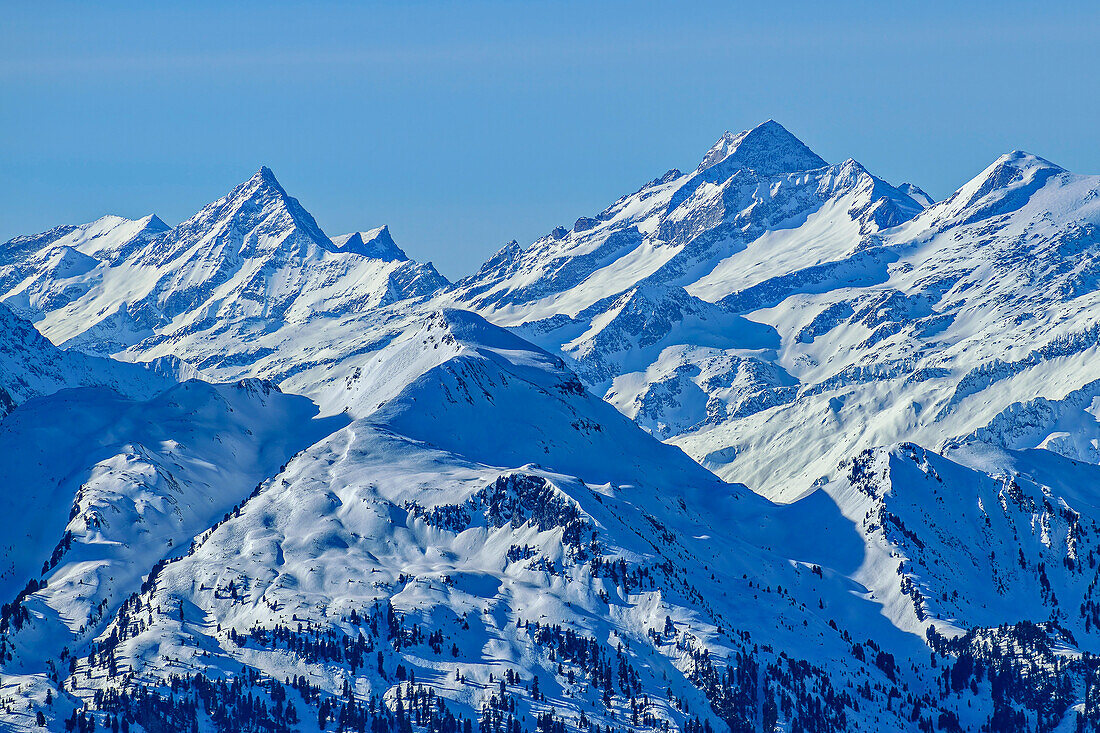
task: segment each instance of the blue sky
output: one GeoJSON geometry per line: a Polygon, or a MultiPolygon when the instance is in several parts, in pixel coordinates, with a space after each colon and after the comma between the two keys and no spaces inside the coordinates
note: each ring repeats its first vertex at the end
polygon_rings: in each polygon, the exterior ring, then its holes
{"type": "Polygon", "coordinates": [[[113,213],[134,217],[153,212],[176,224],[266,163],[330,234],[389,224],[396,240],[416,259],[431,260],[450,278],[467,274],[509,239],[527,243],[553,227],[594,212],[672,167],[692,168],[724,129],[740,130],[774,117],[830,162],[852,157],[889,181],[912,180],[938,198],[947,195],[1004,151],[1025,148],[1075,171],[1100,173],[1100,3],[783,3],[758,3],[475,2],[154,4],[29,2],[5,7],[0,43],[0,239],[113,213]]]}

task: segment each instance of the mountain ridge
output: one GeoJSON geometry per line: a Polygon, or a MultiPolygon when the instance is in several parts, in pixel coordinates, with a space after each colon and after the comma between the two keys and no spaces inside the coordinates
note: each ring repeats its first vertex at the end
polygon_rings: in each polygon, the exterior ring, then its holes
{"type": "Polygon", "coordinates": [[[851,159],[829,165],[774,120],[742,133],[723,135],[692,172],[669,171],[602,210],[523,246],[513,241],[456,284],[406,257],[385,227],[330,238],[266,167],[175,228],[153,219],[64,228],[0,246],[0,296],[67,349],[60,350],[15,316],[0,343],[0,387],[27,385],[0,421],[0,452],[24,479],[8,502],[29,524],[0,531],[0,664],[5,692],[26,705],[0,706],[3,724],[18,729],[118,723],[136,730],[346,730],[501,733],[912,730],[1095,730],[1100,711],[1095,685],[1099,647],[1100,381],[1100,177],[1078,176],[1028,153],[1007,153],[939,203],[911,184],[891,185],[851,159]],[[4,364],[51,363],[37,384],[4,364]],[[72,380],[79,359],[111,368],[72,380]]]}

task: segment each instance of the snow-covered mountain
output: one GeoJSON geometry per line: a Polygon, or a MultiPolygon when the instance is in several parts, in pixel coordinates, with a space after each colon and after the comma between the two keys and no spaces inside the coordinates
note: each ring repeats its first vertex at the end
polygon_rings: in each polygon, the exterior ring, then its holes
{"type": "MultiPolygon", "coordinates": [[[[932,205],[910,185],[893,188],[850,160],[830,167],[775,122],[738,135],[724,135],[690,176],[671,172],[568,231],[558,230],[524,249],[511,245],[456,287],[454,297],[568,359],[588,386],[648,430],[679,445],[707,467],[777,499],[791,500],[834,471],[838,461],[866,447],[908,440],[934,447],[987,427],[999,413],[1038,399],[1060,401],[1097,380],[1090,356],[1096,344],[1095,265],[1100,219],[1100,177],[1074,175],[1038,157],[1017,152],[1005,155],[946,200],[932,205]]],[[[1054,425],[1027,447],[1038,446],[1055,431],[1054,425]]]]}
{"type": "MultiPolygon", "coordinates": [[[[881,730],[901,715],[930,720],[941,714],[982,721],[994,712],[987,690],[941,701],[925,641],[880,614],[873,589],[854,593],[862,538],[822,491],[791,506],[776,506],[738,485],[724,484],[672,446],[663,445],[584,389],[560,360],[467,312],[436,313],[408,341],[383,348],[377,369],[404,386],[370,414],[336,430],[293,458],[182,552],[159,564],[121,604],[113,597],[65,668],[34,671],[19,662],[49,634],[50,613],[34,614],[8,635],[15,655],[8,669],[41,705],[50,691],[60,720],[76,704],[141,721],[144,727],[189,725],[189,699],[207,699],[197,718],[229,730],[247,720],[291,728],[285,701],[290,700],[299,728],[313,730],[318,717],[398,727],[416,705],[423,725],[532,725],[759,728],[781,719],[792,728],[881,730]],[[160,688],[162,708],[148,713],[138,701],[160,688]],[[209,686],[246,669],[244,688],[209,686]],[[431,362],[409,362],[411,342],[433,355],[431,362]],[[897,669],[918,666],[903,678],[897,669]]],[[[29,592],[22,606],[32,610],[53,599],[64,579],[88,572],[63,555],[55,568],[43,569],[47,589],[29,592]]],[[[196,501],[196,487],[183,475],[178,483],[188,501],[196,501]]],[[[1057,678],[1078,689],[1081,672],[1075,667],[1057,678]]]]}
{"type": "MultiPolygon", "coordinates": [[[[753,314],[796,296],[878,283],[893,255],[884,247],[884,233],[922,212],[926,196],[918,200],[880,179],[852,160],[830,166],[778,124],[770,121],[752,130],[720,138],[690,175],[671,171],[592,218],[581,218],[570,232],[561,229],[523,249],[511,244],[454,289],[454,298],[570,359],[588,386],[655,434],[677,440],[706,465],[733,477],[719,451],[737,448],[735,441],[709,437],[704,450],[688,437],[792,400],[806,380],[786,359],[787,344],[776,326],[753,314]]],[[[782,487],[758,477],[763,469],[749,468],[754,489],[789,497],[791,475],[776,476],[782,487]]],[[[831,468],[841,456],[830,456],[831,468]]]]}
{"type": "Polygon", "coordinates": [[[922,209],[922,205],[850,160],[830,166],[773,120],[752,130],[720,138],[693,172],[685,175],[673,169],[593,217],[580,217],[570,231],[561,227],[522,250],[514,243],[497,253],[474,275],[457,284],[458,297],[509,325],[558,316],[592,319],[595,311],[606,315],[610,299],[637,285],[652,284],[684,288],[692,295],[711,302],[785,271],[824,263],[872,241],[882,228],[903,222],[922,209]]]}
{"type": "Polygon", "coordinates": [[[145,361],[163,355],[182,356],[201,369],[224,367],[226,372],[246,359],[251,366],[324,316],[360,313],[395,301],[430,295],[448,284],[430,264],[412,263],[394,243],[386,228],[329,239],[295,198],[288,196],[269,169],[261,168],[254,176],[176,227],[168,228],[153,216],[134,223],[113,217],[80,227],[63,227],[41,235],[12,240],[0,256],[0,277],[6,290],[0,298],[59,345],[93,353],[122,355],[124,359],[145,361]]]}
{"type": "Polygon", "coordinates": [[[0,416],[6,415],[18,405],[31,398],[48,395],[63,389],[84,386],[106,387],[133,397],[149,396],[165,388],[178,379],[192,376],[194,372],[176,358],[161,358],[140,365],[120,362],[72,351],[62,351],[37,331],[33,325],[14,314],[9,308],[0,303],[0,331],[5,335],[0,341],[0,416]]]}
{"type": "Polygon", "coordinates": [[[1100,220],[1100,177],[1073,175],[1037,157],[1015,152],[1003,157],[949,198],[881,236],[881,245],[857,251],[825,266],[798,271],[725,297],[720,303],[753,320],[774,327],[781,344],[771,362],[799,381],[795,391],[770,390],[779,406],[733,421],[712,420],[675,441],[722,475],[736,471],[747,483],[774,496],[791,496],[831,470],[844,453],[905,439],[935,448],[978,431],[994,442],[1008,440],[1012,448],[1048,447],[1076,458],[1097,429],[1084,401],[1098,376],[1092,366],[1098,316],[1094,272],[1100,220]],[[1079,414],[1072,436],[1061,435],[1058,412],[1079,414]],[[798,426],[813,423],[813,432],[798,426]]]}
{"type": "Polygon", "coordinates": [[[851,160],[831,166],[776,122],[722,136],[690,174],[670,171],[604,210],[523,247],[510,243],[473,275],[451,286],[430,266],[411,262],[384,227],[330,238],[266,168],[179,226],[109,217],[0,245],[0,386],[7,392],[0,444],[15,489],[4,497],[9,514],[23,519],[0,534],[0,718],[7,727],[88,730],[89,722],[133,730],[357,730],[446,733],[685,731],[1096,730],[1100,722],[1100,600],[1100,425],[1095,258],[1100,248],[1100,177],[1078,176],[1030,154],[1010,153],[938,204],[913,184],[890,185],[851,160]]]}
{"type": "Polygon", "coordinates": [[[20,518],[0,533],[0,590],[8,600],[16,598],[0,619],[5,632],[6,674],[45,673],[44,661],[87,644],[156,563],[185,551],[194,537],[219,519],[291,456],[343,423],[338,419],[310,421],[317,409],[305,398],[283,395],[270,385],[255,380],[226,386],[188,380],[146,400],[133,400],[105,388],[70,389],[24,403],[0,425],[0,450],[10,479],[23,489],[3,496],[5,515],[20,518]]]}

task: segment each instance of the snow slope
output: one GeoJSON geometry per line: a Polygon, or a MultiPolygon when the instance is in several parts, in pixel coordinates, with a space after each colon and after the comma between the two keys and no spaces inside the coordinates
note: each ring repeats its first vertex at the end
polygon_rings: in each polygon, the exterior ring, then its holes
{"type": "Polygon", "coordinates": [[[17,316],[6,306],[0,305],[0,372],[0,415],[5,415],[18,405],[33,397],[51,394],[62,389],[80,386],[104,386],[133,397],[148,396],[165,388],[179,377],[190,374],[188,370],[174,358],[159,359],[144,365],[127,364],[74,352],[62,352],[38,332],[31,324],[17,316]]]}
{"type": "Polygon", "coordinates": [[[1073,461],[1044,450],[1011,451],[972,441],[954,446],[944,457],[909,443],[866,451],[844,463],[839,478],[825,487],[852,521],[862,523],[867,543],[865,564],[856,578],[883,596],[895,599],[887,605],[895,625],[922,633],[931,618],[942,633],[958,634],[975,627],[993,627],[1023,618],[1057,623],[1079,649],[1097,653],[1100,613],[1095,597],[1100,535],[1100,497],[1093,488],[1100,483],[1100,467],[1073,461]]]}
{"type": "Polygon", "coordinates": [[[934,447],[981,429],[1017,402],[1060,401],[1095,381],[1096,276],[1093,272],[1100,218],[1100,177],[1076,175],[1033,155],[1015,152],[1002,157],[945,201],[935,203],[911,184],[893,188],[851,160],[830,167],[775,122],[721,138],[692,174],[669,173],[567,232],[563,228],[525,248],[509,246],[451,292],[450,297],[567,359],[588,386],[652,433],[677,444],[707,467],[773,498],[790,501],[833,472],[838,462],[865,448],[907,440],[934,447]]]}
{"type": "Polygon", "coordinates": [[[177,227],[112,218],[15,240],[0,248],[0,297],[67,351],[59,351],[14,317],[0,375],[16,409],[0,423],[0,447],[21,490],[4,498],[29,523],[8,529],[0,581],[8,600],[0,633],[0,718],[11,728],[33,728],[35,712],[56,729],[79,708],[102,726],[118,715],[135,729],[432,731],[624,733],[637,730],[1073,730],[1100,720],[1096,657],[1100,375],[1095,374],[1099,177],[1078,176],[1033,155],[1011,152],[941,203],[909,184],[893,187],[850,160],[831,166],[773,120],[744,133],[723,135],[692,173],[668,172],[601,212],[522,247],[513,242],[455,286],[405,256],[385,228],[329,238],[266,169],[177,227]],[[140,394],[132,374],[157,375],[176,375],[140,394]],[[231,384],[174,381],[191,374],[231,384]]]}
{"type": "Polygon", "coordinates": [[[141,402],[102,387],[69,389],[24,403],[0,424],[0,452],[10,480],[22,490],[3,495],[3,514],[20,518],[0,531],[0,592],[9,600],[2,617],[5,683],[27,685],[43,695],[48,676],[89,645],[157,563],[186,552],[193,538],[245,500],[253,489],[297,452],[346,422],[336,418],[313,420],[316,409],[307,399],[280,394],[271,384],[255,381],[220,386],[189,380],[141,402]]]}
{"type": "MultiPolygon", "coordinates": [[[[540,714],[576,725],[686,726],[699,717],[713,727],[756,727],[775,718],[832,729],[878,730],[893,721],[889,674],[854,639],[871,633],[902,658],[927,663],[923,640],[893,628],[874,602],[845,576],[859,564],[861,540],[823,493],[790,507],[775,506],[739,486],[723,483],[671,446],[662,445],[606,404],[583,391],[559,360],[469,313],[446,311],[434,316],[417,337],[437,365],[411,364],[403,343],[383,351],[378,371],[407,384],[378,408],[299,454],[223,522],[200,536],[190,552],[158,570],[97,638],[94,655],[80,656],[64,685],[95,708],[124,709],[105,701],[118,683],[110,667],[132,672],[144,687],[168,683],[171,673],[216,679],[255,669],[265,682],[248,690],[274,706],[274,682],[294,679],[294,687],[276,694],[291,700],[303,730],[315,730],[319,700],[344,699],[341,717],[366,716],[369,702],[396,707],[396,698],[427,684],[449,715],[488,719],[501,703],[526,727],[540,714]],[[567,633],[584,643],[584,655],[565,646],[567,633]],[[853,706],[864,680],[877,688],[853,706]]],[[[926,670],[911,677],[904,689],[932,701],[933,674],[926,670]]],[[[243,703],[226,692],[223,703],[238,716],[243,703]]]]}
{"type": "MultiPolygon", "coordinates": [[[[773,409],[678,436],[675,441],[721,474],[734,471],[753,487],[777,496],[793,496],[830,470],[846,453],[903,439],[934,447],[987,428],[1002,433],[1037,420],[1030,444],[1016,443],[1013,448],[1058,447],[1053,419],[1042,436],[1043,417],[1034,413],[1047,403],[1080,400],[1098,376],[1093,365],[1097,316],[1094,264],[1100,209],[1100,177],[1074,175],[1033,156],[1015,152],[1002,158],[951,197],[884,235],[876,256],[883,265],[873,280],[854,275],[853,256],[833,269],[825,287],[806,288],[793,279],[791,289],[765,301],[746,291],[724,299],[748,317],[773,326],[783,342],[774,363],[799,381],[798,390],[773,409]],[[796,444],[805,449],[793,457],[773,448],[796,444]]],[[[1086,430],[1095,419],[1086,414],[1076,424],[1086,430]]]]}

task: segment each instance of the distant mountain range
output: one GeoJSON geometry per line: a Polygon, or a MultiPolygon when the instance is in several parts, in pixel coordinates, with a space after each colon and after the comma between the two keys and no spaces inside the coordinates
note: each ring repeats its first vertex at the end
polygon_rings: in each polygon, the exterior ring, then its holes
{"type": "Polygon", "coordinates": [[[1100,176],[1076,175],[1030,153],[1008,152],[940,203],[912,183],[888,184],[852,160],[830,165],[774,120],[722,136],[689,174],[672,169],[607,207],[522,247],[513,241],[456,284],[405,255],[385,227],[330,237],[266,167],[180,225],[113,217],[14,239],[0,246],[0,457],[9,477],[0,552],[0,725],[13,730],[242,731],[370,730],[374,733],[552,733],[1100,730],[1100,359],[1100,176]]]}

